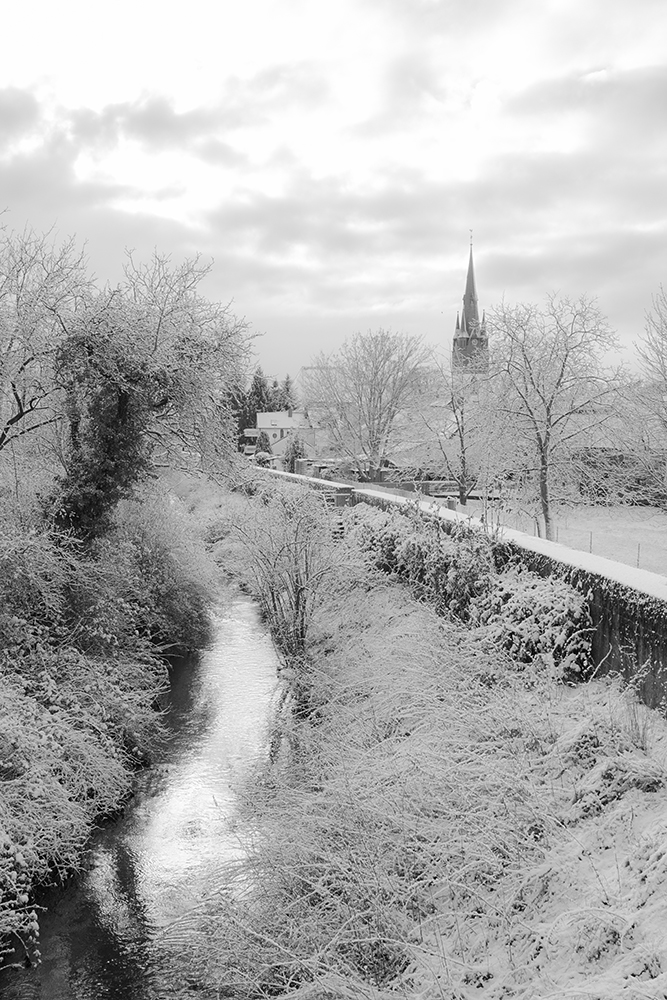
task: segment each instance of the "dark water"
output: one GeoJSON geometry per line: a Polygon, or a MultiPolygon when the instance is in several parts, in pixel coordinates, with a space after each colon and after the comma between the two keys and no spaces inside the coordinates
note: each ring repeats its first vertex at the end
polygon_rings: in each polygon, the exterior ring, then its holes
{"type": "Polygon", "coordinates": [[[5,970],[0,976],[0,999],[11,1000],[154,1000],[205,996],[193,981],[191,990],[173,978],[174,965],[187,969],[187,941],[180,936],[178,949],[169,945],[169,929],[185,918],[205,895],[224,881],[224,865],[243,853],[234,831],[235,797],[231,786],[241,770],[263,750],[264,728],[276,678],[276,654],[251,602],[241,597],[216,618],[215,644],[196,663],[183,665],[174,673],[169,723],[172,735],[154,768],[137,776],[136,795],[122,820],[96,833],[91,844],[86,869],[69,887],[47,896],[48,911],[41,920],[42,965],[32,970],[5,970]]]}

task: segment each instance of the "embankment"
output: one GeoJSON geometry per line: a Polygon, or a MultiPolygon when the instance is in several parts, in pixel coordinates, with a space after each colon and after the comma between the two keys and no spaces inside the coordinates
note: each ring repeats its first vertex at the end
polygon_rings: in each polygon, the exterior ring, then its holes
{"type": "Polygon", "coordinates": [[[154,488],[120,506],[113,531],[86,551],[7,504],[0,529],[0,885],[0,953],[10,951],[10,939],[21,942],[30,960],[38,957],[38,925],[32,890],[45,880],[62,879],[75,871],[92,824],[117,810],[131,790],[132,772],[148,760],[161,729],[158,702],[168,680],[163,651],[193,649],[205,641],[208,633],[206,555],[180,505],[154,488]]]}
{"type": "Polygon", "coordinates": [[[667,947],[654,933],[667,919],[667,869],[662,848],[667,811],[665,723],[618,686],[601,680],[565,686],[544,654],[517,659],[502,651],[487,629],[471,628],[433,608],[395,578],[372,568],[377,553],[365,546],[358,526],[341,534],[338,514],[304,490],[286,490],[264,480],[238,499],[216,532],[218,557],[257,594],[281,651],[284,698],[275,719],[271,753],[244,786],[245,822],[238,829],[248,852],[223,892],[212,894],[191,917],[198,966],[208,969],[208,982],[222,994],[244,997],[417,999],[588,996],[613,1000],[662,995],[667,989],[667,947]]]}

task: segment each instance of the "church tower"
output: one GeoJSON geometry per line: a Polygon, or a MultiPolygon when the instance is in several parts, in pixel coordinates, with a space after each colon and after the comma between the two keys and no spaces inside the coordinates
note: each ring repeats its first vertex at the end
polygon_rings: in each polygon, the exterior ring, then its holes
{"type": "Polygon", "coordinates": [[[457,313],[452,352],[452,370],[465,370],[473,372],[484,372],[488,370],[488,338],[486,330],[485,313],[480,322],[474,272],[472,238],[471,238],[468,270],[461,314],[457,313]]]}

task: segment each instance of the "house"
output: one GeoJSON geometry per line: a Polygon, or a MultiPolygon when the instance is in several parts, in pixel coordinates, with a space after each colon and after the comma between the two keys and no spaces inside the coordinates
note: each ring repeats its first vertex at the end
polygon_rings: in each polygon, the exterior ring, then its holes
{"type": "Polygon", "coordinates": [[[244,435],[248,442],[244,448],[244,454],[251,455],[255,453],[255,443],[259,433],[263,431],[267,434],[273,455],[281,457],[285,452],[290,435],[297,434],[304,445],[308,458],[318,457],[320,453],[329,443],[328,436],[315,419],[305,410],[278,411],[258,412],[256,416],[256,428],[246,428],[244,435]]]}

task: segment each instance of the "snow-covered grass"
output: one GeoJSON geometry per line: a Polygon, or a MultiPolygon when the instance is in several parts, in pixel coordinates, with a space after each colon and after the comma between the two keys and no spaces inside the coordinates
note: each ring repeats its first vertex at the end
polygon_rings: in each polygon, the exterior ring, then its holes
{"type": "MultiPolygon", "coordinates": [[[[582,506],[558,510],[556,518],[558,542],[578,550],[595,554],[636,567],[639,559],[639,568],[667,576],[667,513],[657,508],[641,506],[582,506]]],[[[504,512],[499,523],[533,535],[533,522],[504,512]]],[[[472,501],[468,506],[476,515],[482,509],[472,501]]]]}
{"type": "Polygon", "coordinates": [[[570,688],[557,683],[541,663],[517,665],[479,633],[440,617],[401,586],[363,571],[354,562],[328,577],[307,632],[312,715],[294,715],[286,701],[274,722],[273,754],[242,788],[248,859],[187,922],[194,964],[219,995],[267,997],[451,1000],[564,997],[613,1000],[663,997],[667,990],[667,728],[661,718],[637,703],[632,692],[598,681],[570,688]]]}

